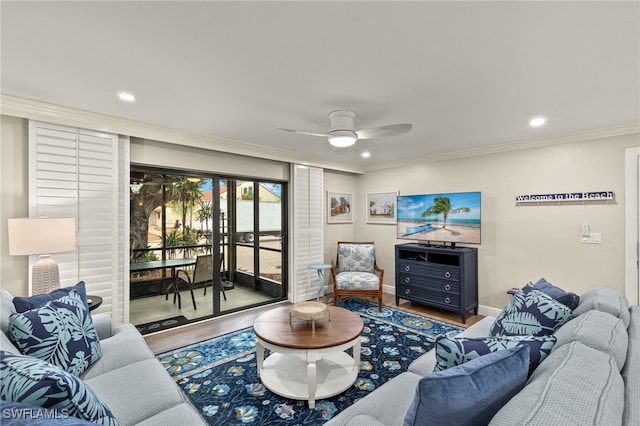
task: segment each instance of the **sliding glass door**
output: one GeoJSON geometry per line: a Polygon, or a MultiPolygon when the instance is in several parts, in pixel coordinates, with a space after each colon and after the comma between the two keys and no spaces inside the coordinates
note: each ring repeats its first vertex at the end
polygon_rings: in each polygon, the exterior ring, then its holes
{"type": "Polygon", "coordinates": [[[131,211],[130,320],[143,332],[147,333],[201,319],[281,300],[286,297],[286,278],[283,274],[286,252],[283,244],[286,225],[285,183],[230,179],[217,176],[196,176],[132,168],[130,189],[131,199],[131,211]]]}

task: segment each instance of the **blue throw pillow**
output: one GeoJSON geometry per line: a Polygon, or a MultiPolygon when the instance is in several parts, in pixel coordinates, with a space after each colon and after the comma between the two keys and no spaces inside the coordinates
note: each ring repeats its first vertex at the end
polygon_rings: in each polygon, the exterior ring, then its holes
{"type": "Polygon", "coordinates": [[[78,291],[82,299],[86,305],[87,301],[86,290],[84,281],[81,281],[74,286],[56,289],[47,294],[40,294],[29,297],[14,297],[13,302],[16,312],[20,313],[43,306],[48,302],[67,295],[74,289],[78,291]]]}
{"type": "Polygon", "coordinates": [[[46,361],[70,373],[80,376],[88,367],[102,356],[100,345],[88,308],[77,290],[73,289],[67,295],[49,302],[39,308],[21,313],[12,314],[9,318],[9,336],[21,353],[46,361]]]}
{"type": "Polygon", "coordinates": [[[572,311],[565,305],[556,301],[546,294],[528,285],[514,295],[511,300],[499,315],[491,327],[490,332],[492,336],[530,335],[535,336],[549,335],[571,318],[572,311]]]}
{"type": "Polygon", "coordinates": [[[31,357],[13,354],[0,350],[0,379],[2,383],[0,390],[0,396],[4,401],[21,402],[40,407],[56,410],[60,413],[67,413],[71,416],[97,423],[108,425],[117,425],[117,421],[109,409],[80,379],[44,361],[31,357]]]}
{"type": "Polygon", "coordinates": [[[425,424],[454,426],[461,425],[486,425],[501,408],[505,404],[525,386],[529,365],[529,346],[519,346],[517,347],[493,352],[474,359],[468,362],[446,370],[432,373],[420,379],[412,402],[404,418],[403,426],[421,426],[425,424]]]}
{"type": "Polygon", "coordinates": [[[534,288],[543,292],[559,302],[569,307],[572,311],[578,306],[580,299],[578,295],[574,293],[566,291],[550,283],[543,278],[540,278],[533,286],[534,288]]]}
{"type": "Polygon", "coordinates": [[[449,337],[442,335],[437,338],[435,351],[436,359],[436,365],[433,371],[443,371],[447,369],[464,363],[483,355],[505,349],[525,345],[530,346],[530,351],[529,370],[528,375],[530,376],[536,368],[550,353],[557,340],[555,336],[551,335],[545,336],[514,336],[494,337],[472,338],[463,338],[449,337]]]}

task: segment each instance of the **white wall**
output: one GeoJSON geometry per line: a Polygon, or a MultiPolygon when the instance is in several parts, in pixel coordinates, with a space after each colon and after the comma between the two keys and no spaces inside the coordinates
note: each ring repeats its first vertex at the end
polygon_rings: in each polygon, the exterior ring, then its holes
{"type": "MultiPolygon", "coordinates": [[[[478,246],[479,254],[479,301],[481,306],[501,309],[509,300],[506,290],[543,277],[561,287],[580,294],[592,288],[605,285],[624,293],[624,148],[639,145],[639,134],[633,134],[453,160],[426,163],[420,165],[368,172],[357,178],[357,202],[362,207],[366,192],[398,191],[402,194],[440,192],[482,191],[482,244],[478,246]],[[572,205],[515,205],[515,195],[531,193],[538,194],[605,190],[615,192],[615,201],[606,203],[580,203],[572,205]],[[592,232],[601,232],[603,243],[599,245],[580,244],[580,227],[581,223],[589,223],[592,232]]],[[[364,210],[357,208],[355,234],[360,239],[375,240],[377,248],[378,261],[385,270],[385,284],[394,285],[394,245],[405,241],[397,240],[395,226],[366,224],[364,210]]],[[[336,237],[327,230],[325,244],[328,248],[335,244],[336,237]]]]}
{"type": "Polygon", "coordinates": [[[0,119],[1,134],[0,147],[0,274],[0,288],[5,289],[15,295],[28,295],[28,256],[13,256],[9,254],[7,233],[8,219],[18,217],[28,217],[28,121],[24,119],[2,115],[0,119]]]}
{"type": "MultiPolygon", "coordinates": [[[[356,224],[360,221],[358,217],[362,211],[362,206],[357,194],[357,176],[352,174],[325,170],[323,175],[324,191],[324,221],[325,225],[324,240],[324,261],[330,264],[336,260],[337,252],[337,241],[362,241],[367,240],[365,236],[356,237],[356,224]],[[349,193],[353,194],[352,213],[354,223],[337,223],[327,224],[328,208],[327,192],[349,193]]],[[[325,275],[326,284],[331,285],[330,274],[330,270],[325,275]]]]}

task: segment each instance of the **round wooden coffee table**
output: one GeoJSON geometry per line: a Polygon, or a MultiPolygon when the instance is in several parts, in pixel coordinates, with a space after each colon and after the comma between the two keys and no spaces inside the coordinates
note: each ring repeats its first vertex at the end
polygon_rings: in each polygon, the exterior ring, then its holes
{"type": "Polygon", "coordinates": [[[349,388],[357,380],[360,363],[360,338],[364,325],[359,315],[339,307],[329,306],[330,314],[323,319],[315,321],[315,330],[312,329],[311,322],[295,319],[290,322],[290,307],[282,307],[271,310],[258,317],[253,326],[257,339],[256,351],[258,375],[266,388],[279,395],[289,398],[309,401],[309,408],[314,408],[316,399],[327,398],[338,394],[349,388]],[[271,350],[271,355],[264,359],[264,348],[271,350]],[[352,356],[344,351],[352,347],[352,356]]]}

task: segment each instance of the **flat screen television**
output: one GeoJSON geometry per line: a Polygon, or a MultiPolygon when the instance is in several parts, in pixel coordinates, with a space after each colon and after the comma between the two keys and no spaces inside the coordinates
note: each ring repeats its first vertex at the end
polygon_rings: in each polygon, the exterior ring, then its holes
{"type": "Polygon", "coordinates": [[[450,243],[454,247],[457,243],[466,244],[481,244],[481,192],[459,192],[453,193],[406,195],[397,195],[397,238],[415,240],[433,245],[450,243]]]}

